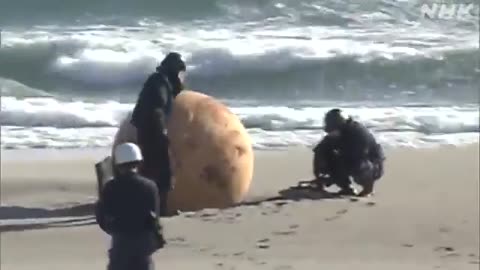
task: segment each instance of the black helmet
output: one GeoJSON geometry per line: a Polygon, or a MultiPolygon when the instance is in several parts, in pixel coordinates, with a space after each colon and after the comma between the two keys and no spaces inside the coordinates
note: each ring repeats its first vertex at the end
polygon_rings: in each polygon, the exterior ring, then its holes
{"type": "Polygon", "coordinates": [[[162,61],[160,65],[163,69],[169,72],[177,74],[181,71],[186,71],[186,65],[182,58],[181,54],[180,54],[176,52],[171,52],[167,54],[167,55],[162,61]]]}
{"type": "Polygon", "coordinates": [[[341,110],[337,108],[336,108],[327,112],[324,118],[324,128],[326,132],[330,132],[334,130],[339,128],[342,124],[344,124],[346,120],[343,116],[341,110]]]}

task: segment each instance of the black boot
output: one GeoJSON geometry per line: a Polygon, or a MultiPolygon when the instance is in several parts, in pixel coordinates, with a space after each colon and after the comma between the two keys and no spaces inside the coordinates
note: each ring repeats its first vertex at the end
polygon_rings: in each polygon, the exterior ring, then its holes
{"type": "Polygon", "coordinates": [[[341,177],[334,179],[336,180],[335,183],[340,189],[340,191],[336,193],[336,195],[343,196],[352,196],[356,195],[356,193],[355,189],[352,188],[351,185],[350,177],[346,176],[342,177],[341,177]]]}
{"type": "Polygon", "coordinates": [[[167,205],[168,199],[168,191],[161,191],[160,194],[160,208],[159,206],[160,212],[160,216],[164,217],[167,216],[168,216],[168,203],[167,205]]]}

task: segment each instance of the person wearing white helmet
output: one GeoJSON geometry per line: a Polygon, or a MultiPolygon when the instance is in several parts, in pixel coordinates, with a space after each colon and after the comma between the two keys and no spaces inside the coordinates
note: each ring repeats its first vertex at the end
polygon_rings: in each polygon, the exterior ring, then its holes
{"type": "Polygon", "coordinates": [[[145,178],[138,174],[137,169],[143,159],[141,151],[137,145],[132,143],[119,144],[115,149],[113,157],[115,169],[115,178],[105,184],[101,191],[99,199],[96,205],[96,218],[100,228],[112,237],[111,247],[109,251],[109,259],[108,270],[130,269],[147,270],[153,269],[153,263],[151,256],[154,252],[163,247],[165,243],[159,219],[159,199],[158,188],[152,180],[145,178]]]}

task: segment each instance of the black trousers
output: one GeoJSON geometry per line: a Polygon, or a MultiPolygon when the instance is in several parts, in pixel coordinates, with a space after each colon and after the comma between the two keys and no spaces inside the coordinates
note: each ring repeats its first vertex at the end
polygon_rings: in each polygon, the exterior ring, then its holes
{"type": "Polygon", "coordinates": [[[378,173],[379,168],[372,161],[366,160],[362,160],[356,166],[349,168],[343,165],[341,161],[334,165],[333,169],[329,172],[333,183],[343,189],[348,188],[350,185],[352,180],[359,185],[363,187],[372,186],[374,182],[378,179],[376,176],[379,172],[378,173]]]}
{"type": "Polygon", "coordinates": [[[169,190],[159,191],[160,203],[160,216],[167,216],[168,214],[168,198],[169,190]]]}
{"type": "Polygon", "coordinates": [[[158,132],[159,128],[137,128],[137,140],[143,156],[143,161],[141,169],[141,174],[155,182],[159,191],[160,201],[160,214],[163,216],[167,214],[167,205],[168,193],[171,189],[171,181],[172,176],[168,149],[169,149],[168,137],[162,132],[158,132]]]}
{"type": "Polygon", "coordinates": [[[109,258],[109,262],[106,270],[154,270],[154,264],[151,256],[139,256],[131,255],[133,256],[125,255],[119,256],[111,255],[109,258]]]}
{"type": "Polygon", "coordinates": [[[314,159],[314,171],[315,175],[322,174],[329,176],[325,184],[327,186],[334,184],[343,189],[349,188],[351,183],[351,177],[354,182],[364,187],[371,187],[376,180],[383,176],[383,161],[372,161],[367,159],[358,161],[355,166],[347,166],[343,159],[332,151],[327,151],[325,152],[316,152],[314,159]]]}
{"type": "Polygon", "coordinates": [[[108,252],[109,261],[108,263],[107,270],[154,270],[154,264],[151,255],[160,248],[156,244],[156,237],[150,232],[145,232],[134,236],[132,235],[112,235],[111,247],[108,252]]]}

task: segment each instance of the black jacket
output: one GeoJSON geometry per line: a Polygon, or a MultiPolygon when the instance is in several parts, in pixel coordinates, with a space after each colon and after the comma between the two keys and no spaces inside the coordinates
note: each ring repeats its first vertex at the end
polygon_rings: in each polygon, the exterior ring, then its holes
{"type": "Polygon", "coordinates": [[[358,122],[351,119],[348,119],[344,125],[340,128],[340,135],[337,137],[332,137],[332,135],[327,135],[314,149],[315,154],[322,154],[327,155],[332,154],[332,150],[337,150],[340,157],[347,169],[353,169],[360,165],[363,161],[368,160],[375,162],[381,162],[385,159],[382,147],[377,142],[372,133],[363,125],[358,122]]]}
{"type": "Polygon", "coordinates": [[[145,128],[149,127],[163,129],[165,125],[166,116],[170,114],[172,108],[173,96],[173,89],[166,75],[165,75],[160,68],[157,71],[150,75],[144,84],[143,88],[140,93],[135,107],[132,114],[131,124],[138,128],[145,128]]]}
{"type": "Polygon", "coordinates": [[[118,177],[106,183],[101,192],[99,200],[96,209],[96,216],[97,222],[103,231],[111,235],[139,235],[160,230],[158,221],[159,211],[159,199],[158,190],[154,182],[136,173],[132,172],[118,177]]]}
{"type": "Polygon", "coordinates": [[[341,133],[338,144],[338,148],[348,168],[353,169],[360,165],[361,161],[369,160],[373,162],[382,162],[384,158],[382,148],[373,135],[366,127],[358,122],[351,119],[348,119],[344,126],[341,129],[341,133]]]}

